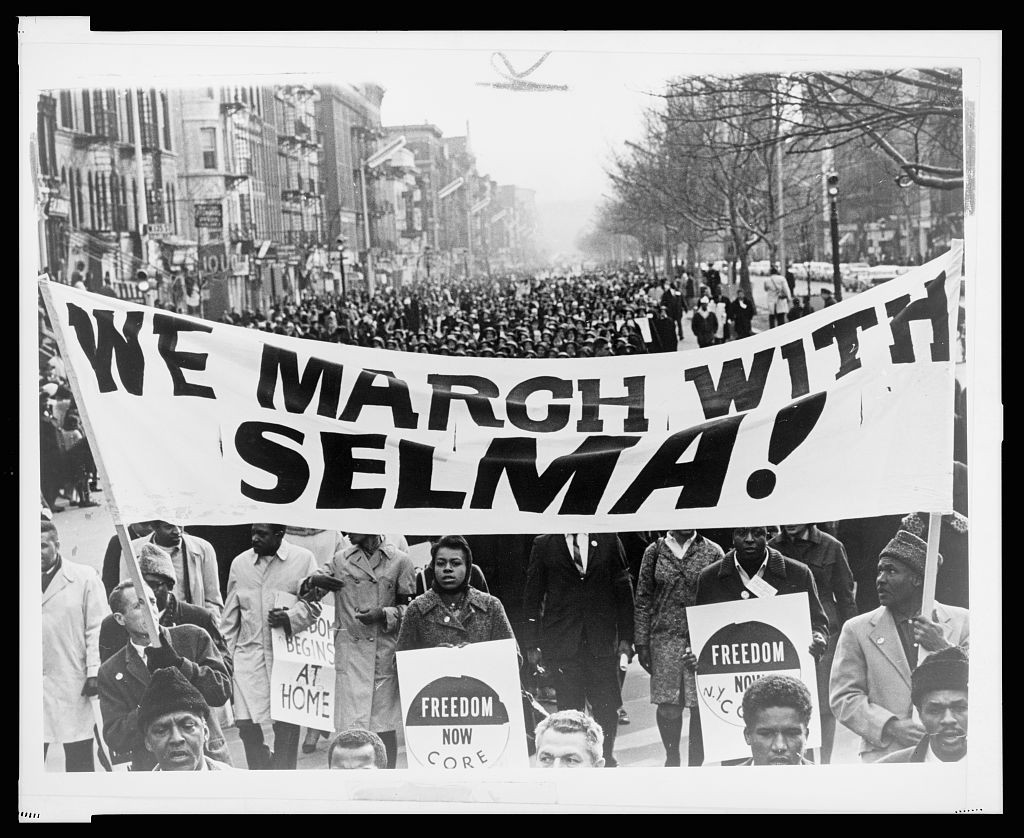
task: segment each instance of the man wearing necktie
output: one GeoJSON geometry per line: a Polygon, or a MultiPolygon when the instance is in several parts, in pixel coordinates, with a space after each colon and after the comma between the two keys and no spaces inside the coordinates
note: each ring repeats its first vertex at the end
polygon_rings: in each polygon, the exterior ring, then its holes
{"type": "Polygon", "coordinates": [[[616,534],[543,534],[535,539],[531,553],[524,595],[524,610],[526,619],[525,644],[531,665],[544,664],[553,671],[559,710],[572,709],[585,710],[589,701],[593,716],[603,730],[605,767],[616,767],[613,751],[621,696],[618,675],[619,655],[633,656],[633,593],[623,545],[616,534]]]}

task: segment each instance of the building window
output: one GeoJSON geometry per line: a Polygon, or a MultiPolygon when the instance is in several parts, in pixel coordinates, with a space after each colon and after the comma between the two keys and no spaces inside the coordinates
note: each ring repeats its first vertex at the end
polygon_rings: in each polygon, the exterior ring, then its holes
{"type": "Polygon", "coordinates": [[[91,171],[87,173],[87,181],[89,205],[89,209],[90,229],[96,230],[96,219],[95,210],[96,198],[92,173],[91,171]]]}
{"type": "Polygon", "coordinates": [[[127,208],[128,206],[126,184],[126,179],[122,179],[120,184],[121,194],[121,207],[122,229],[126,231],[128,230],[127,208]]]}
{"type": "Polygon", "coordinates": [[[65,128],[73,128],[73,117],[72,96],[70,91],[59,91],[59,100],[60,122],[61,126],[65,128]]]}
{"type": "Polygon", "coordinates": [[[80,171],[72,171],[73,179],[76,183],[75,190],[75,196],[77,200],[78,211],[77,222],[77,227],[84,227],[84,202],[81,176],[80,171]]]}
{"type": "Polygon", "coordinates": [[[200,128],[200,145],[203,161],[203,168],[208,170],[217,168],[216,142],[216,128],[200,128]]]}
{"type": "Polygon", "coordinates": [[[162,111],[164,148],[169,151],[172,150],[169,109],[168,97],[166,91],[161,91],[160,95],[162,111]]]}
{"type": "Polygon", "coordinates": [[[89,91],[85,90],[82,93],[83,130],[87,133],[92,133],[92,105],[89,91]]]}
{"type": "Polygon", "coordinates": [[[134,109],[136,105],[133,93],[130,91],[125,94],[126,135],[129,143],[134,143],[135,139],[134,122],[134,109]]]}

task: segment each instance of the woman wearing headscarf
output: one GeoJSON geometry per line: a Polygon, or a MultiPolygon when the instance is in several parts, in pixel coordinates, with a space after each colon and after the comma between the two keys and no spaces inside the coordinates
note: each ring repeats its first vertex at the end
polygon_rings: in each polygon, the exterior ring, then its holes
{"type": "Polygon", "coordinates": [[[404,615],[395,651],[462,645],[504,639],[514,639],[512,629],[500,600],[476,589],[470,583],[473,561],[471,549],[465,538],[458,534],[441,537],[431,548],[431,567],[433,574],[431,589],[410,603],[404,615]]]}

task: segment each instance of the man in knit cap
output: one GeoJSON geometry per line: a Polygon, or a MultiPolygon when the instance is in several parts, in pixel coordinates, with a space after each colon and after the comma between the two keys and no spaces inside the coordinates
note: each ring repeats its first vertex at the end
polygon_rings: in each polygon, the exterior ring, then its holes
{"type": "Polygon", "coordinates": [[[954,647],[939,651],[925,659],[912,674],[912,700],[927,733],[918,744],[892,753],[879,761],[887,763],[926,762],[953,762],[965,759],[967,752],[968,697],[968,659],[960,649],[954,647]]]}
{"type": "MultiPolygon", "coordinates": [[[[153,543],[144,543],[138,553],[137,558],[143,579],[153,591],[160,616],[159,620],[160,626],[169,627],[186,624],[198,626],[206,631],[223,658],[229,674],[232,670],[232,662],[225,642],[218,628],[218,622],[207,609],[179,600],[173,592],[175,581],[175,572],[170,555],[163,549],[153,543]]],[[[106,660],[125,646],[129,641],[128,633],[122,624],[111,614],[102,621],[99,638],[99,647],[101,662],[106,660]]]]}
{"type": "Polygon", "coordinates": [[[932,616],[920,615],[927,543],[907,531],[900,530],[880,554],[876,582],[881,607],[846,621],[841,632],[830,678],[830,705],[838,721],[862,736],[861,760],[874,763],[891,752],[918,745],[926,730],[915,716],[912,692],[912,674],[928,655],[953,647],[967,648],[969,640],[968,610],[935,602],[932,616]]]}
{"type": "Polygon", "coordinates": [[[139,704],[138,722],[145,746],[156,762],[153,771],[191,771],[230,770],[230,766],[212,758],[205,753],[210,737],[210,709],[202,694],[186,679],[175,666],[156,670],[139,704]]]}

